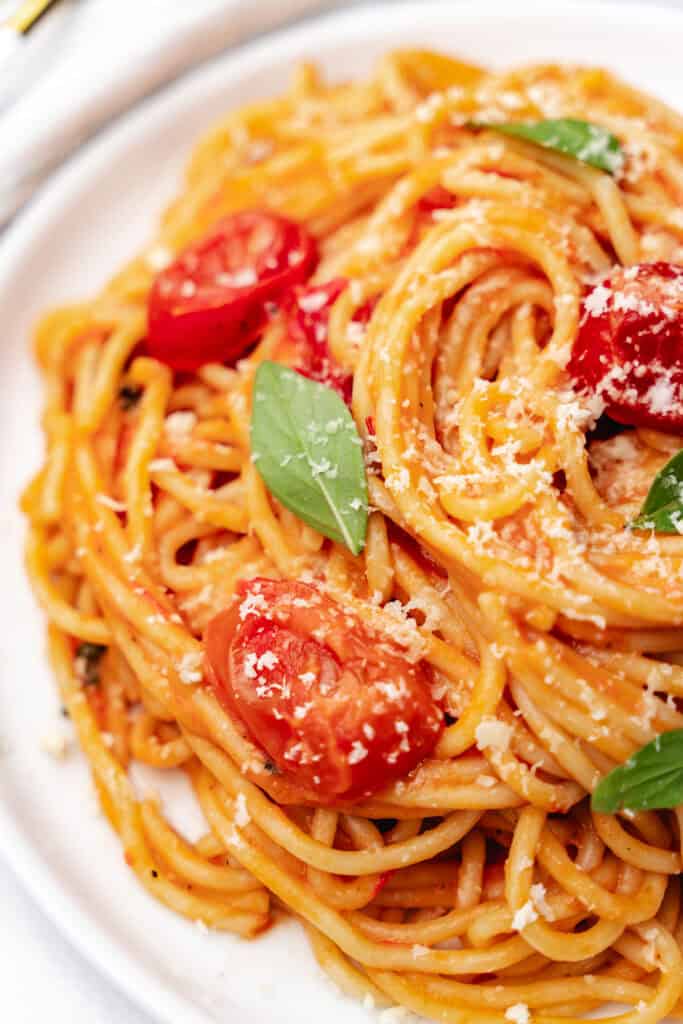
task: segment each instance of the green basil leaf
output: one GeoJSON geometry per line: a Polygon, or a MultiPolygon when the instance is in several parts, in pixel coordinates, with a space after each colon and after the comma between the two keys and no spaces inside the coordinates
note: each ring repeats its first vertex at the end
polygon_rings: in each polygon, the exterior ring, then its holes
{"type": "Polygon", "coordinates": [[[517,137],[572,157],[612,174],[618,173],[623,165],[624,156],[619,141],[611,132],[597,124],[573,118],[563,118],[524,122],[512,122],[490,123],[474,122],[474,127],[483,127],[517,137]]]}
{"type": "Polygon", "coordinates": [[[252,458],[259,473],[271,493],[302,520],[327,537],[344,544],[355,554],[359,554],[365,543],[368,513],[368,495],[361,439],[349,410],[337,392],[282,365],[265,361],[258,368],[254,383],[251,429],[252,458]]]}
{"type": "Polygon", "coordinates": [[[622,809],[637,811],[673,808],[683,803],[683,728],[662,734],[642,748],[627,761],[603,778],[592,795],[592,808],[597,812],[614,813],[622,809]]]}
{"type": "Polygon", "coordinates": [[[683,532],[683,448],[668,461],[655,477],[639,514],[629,525],[631,529],[653,529],[657,532],[674,534],[683,532]]]}

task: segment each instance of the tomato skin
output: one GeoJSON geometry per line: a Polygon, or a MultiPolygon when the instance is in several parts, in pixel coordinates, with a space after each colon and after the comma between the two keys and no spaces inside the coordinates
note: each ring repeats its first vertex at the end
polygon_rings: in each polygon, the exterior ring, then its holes
{"type": "Polygon", "coordinates": [[[415,768],[432,750],[444,724],[443,713],[431,694],[431,679],[427,665],[410,665],[401,649],[389,638],[376,633],[314,585],[258,578],[239,584],[235,602],[209,622],[205,637],[209,681],[226,710],[240,720],[255,743],[261,747],[284,776],[298,787],[312,803],[326,804],[368,796],[415,768]]]}
{"type": "Polygon", "coordinates": [[[297,346],[300,364],[297,368],[304,376],[323,383],[337,391],[346,403],[350,404],[353,381],[352,374],[338,365],[329,354],[327,331],[331,307],[347,285],[346,278],[335,278],[324,284],[298,290],[293,296],[288,310],[287,333],[297,346]]]}
{"type": "Polygon", "coordinates": [[[683,432],[683,266],[661,262],[616,269],[605,281],[593,288],[584,299],[581,325],[567,369],[578,388],[601,396],[606,404],[605,411],[612,419],[627,425],[648,427],[673,432],[683,432]]]}
{"type": "Polygon", "coordinates": [[[176,370],[192,372],[208,362],[235,362],[268,322],[268,304],[281,301],[291,288],[307,279],[317,263],[317,247],[315,241],[302,226],[279,215],[255,211],[244,211],[226,217],[218,222],[210,235],[188,246],[173,263],[156,276],[149,295],[147,348],[150,355],[176,370]]]}
{"type": "Polygon", "coordinates": [[[456,198],[452,193],[442,186],[437,184],[421,196],[417,204],[419,209],[424,212],[431,214],[434,210],[441,209],[451,209],[455,206],[456,198]]]}
{"type": "MultiPolygon", "coordinates": [[[[353,374],[337,364],[329,352],[328,339],[328,327],[330,310],[348,283],[346,278],[333,278],[324,284],[300,288],[292,295],[288,310],[287,334],[297,347],[299,360],[298,371],[310,379],[316,380],[336,390],[346,403],[350,406],[353,384],[353,374]]],[[[353,323],[363,325],[367,324],[377,301],[371,300],[356,310],[352,318],[353,323]]]]}

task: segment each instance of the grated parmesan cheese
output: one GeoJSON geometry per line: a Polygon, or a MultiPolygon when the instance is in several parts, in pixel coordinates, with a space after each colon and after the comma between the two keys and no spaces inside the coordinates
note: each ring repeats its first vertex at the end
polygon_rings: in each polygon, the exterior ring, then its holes
{"type": "Polygon", "coordinates": [[[426,652],[427,642],[420,632],[415,620],[408,615],[406,606],[402,605],[400,601],[395,600],[385,604],[383,610],[386,615],[384,622],[384,629],[391,639],[400,646],[404,648],[408,660],[415,663],[423,658],[426,652]]]}
{"type": "Polygon", "coordinates": [[[529,1024],[530,1018],[529,1007],[523,1003],[518,1003],[509,1007],[505,1012],[505,1019],[510,1021],[514,1024],[529,1024]]]}
{"type": "Polygon", "coordinates": [[[401,468],[388,474],[385,481],[386,485],[391,493],[400,494],[406,491],[410,485],[410,475],[406,466],[401,468]]]}
{"type": "Polygon", "coordinates": [[[521,931],[526,927],[537,920],[539,916],[531,900],[529,900],[513,914],[512,927],[517,931],[521,931]]]}
{"type": "Polygon", "coordinates": [[[351,765],[358,763],[365,759],[368,755],[368,750],[361,741],[355,740],[352,745],[351,751],[347,758],[348,763],[351,765]]]}
{"type": "Polygon", "coordinates": [[[137,562],[140,560],[142,553],[142,546],[139,542],[125,554],[123,556],[123,560],[128,563],[132,563],[137,562]]]}
{"type": "Polygon", "coordinates": [[[201,681],[203,677],[201,667],[203,656],[201,652],[187,652],[180,660],[177,667],[178,671],[178,675],[182,683],[189,685],[195,684],[201,681]]]}
{"type": "Polygon", "coordinates": [[[279,662],[279,658],[274,652],[269,650],[264,652],[257,660],[256,666],[259,671],[268,670],[272,670],[279,662]]]}
{"type": "Polygon", "coordinates": [[[500,751],[504,751],[508,748],[513,731],[511,726],[506,723],[497,720],[491,716],[485,716],[478,725],[475,732],[475,736],[478,748],[482,750],[490,747],[500,751]]]}
{"type": "Polygon", "coordinates": [[[328,297],[325,291],[321,290],[312,291],[302,296],[298,300],[298,307],[305,313],[312,313],[319,312],[325,306],[328,297]]]}
{"type": "Polygon", "coordinates": [[[546,888],[544,884],[539,882],[532,885],[530,889],[530,893],[531,899],[535,908],[541,916],[547,920],[553,920],[553,912],[546,899],[546,888]]]}
{"type": "Polygon", "coordinates": [[[253,286],[257,280],[257,276],[254,268],[243,268],[231,273],[222,272],[216,275],[216,283],[222,286],[238,288],[249,287],[253,286]]]}
{"type": "Polygon", "coordinates": [[[197,417],[195,413],[191,411],[175,411],[166,417],[164,423],[164,429],[167,434],[172,440],[179,441],[186,440],[196,425],[197,421],[197,417]]]}
{"type": "Polygon", "coordinates": [[[177,465],[173,459],[167,457],[151,460],[148,467],[150,472],[172,471],[177,469],[177,465]]]}
{"type": "Polygon", "coordinates": [[[242,828],[249,824],[251,817],[249,813],[244,794],[240,791],[235,798],[234,824],[239,828],[242,828]]]}
{"type": "Polygon", "coordinates": [[[239,609],[240,620],[243,621],[250,615],[257,615],[261,612],[266,613],[268,610],[268,605],[263,595],[259,593],[249,593],[241,603],[239,609]]]}

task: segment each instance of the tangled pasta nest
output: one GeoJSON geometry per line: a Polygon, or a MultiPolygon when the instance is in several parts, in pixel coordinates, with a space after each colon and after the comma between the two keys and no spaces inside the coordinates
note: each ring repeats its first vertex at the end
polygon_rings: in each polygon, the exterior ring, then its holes
{"type": "Polygon", "coordinates": [[[683,620],[683,539],[625,530],[656,472],[679,446],[677,438],[644,428],[604,439],[592,431],[597,409],[572,391],[564,368],[578,330],[582,289],[617,263],[683,259],[683,122],[671,110],[598,70],[543,65],[493,74],[439,55],[411,51],[387,55],[368,80],[329,87],[312,67],[301,67],[285,96],[235,111],[200,143],[154,241],[91,301],[55,310],[38,326],[36,351],[45,382],[46,462],[25,493],[29,575],[48,617],[50,659],[106,812],[144,888],[174,911],[247,937],[269,926],[274,900],[302,919],[319,962],[346,992],[443,1021],[550,1023],[616,1002],[630,1007],[610,1020],[655,1022],[678,1009],[681,988],[681,812],[591,813],[588,797],[602,776],[659,733],[683,726],[680,624],[683,620]],[[265,359],[289,359],[282,316],[274,315],[254,350],[233,367],[213,363],[183,376],[142,353],[148,292],[156,270],[226,213],[265,207],[306,225],[322,251],[314,283],[342,277],[349,283],[331,307],[327,339],[333,360],[354,375],[352,413],[365,443],[371,509],[365,550],[358,556],[322,537],[271,497],[250,458],[249,413],[254,370],[265,359]],[[259,749],[203,683],[203,632],[210,619],[231,602],[238,579],[318,579],[331,596],[429,665],[443,692],[449,721],[432,755],[411,774],[351,806],[309,806],[287,802],[259,749]],[[471,124],[514,118],[589,117],[618,135],[627,159],[619,178],[555,152],[471,124]],[[126,771],[132,760],[187,774],[207,821],[206,836],[192,844],[171,828],[155,798],[139,799],[126,771]],[[375,303],[366,325],[353,318],[368,302],[375,303]]]}

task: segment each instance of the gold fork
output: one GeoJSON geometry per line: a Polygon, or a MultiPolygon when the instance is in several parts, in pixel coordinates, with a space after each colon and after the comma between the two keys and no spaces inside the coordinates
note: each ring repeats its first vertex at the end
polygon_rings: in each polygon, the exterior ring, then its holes
{"type": "Polygon", "coordinates": [[[56,0],[23,0],[17,10],[5,20],[4,25],[20,34],[26,34],[30,29],[40,17],[56,0]]]}

